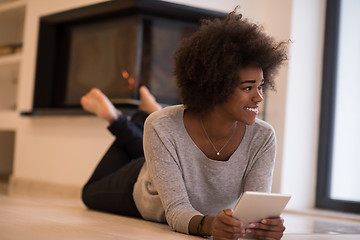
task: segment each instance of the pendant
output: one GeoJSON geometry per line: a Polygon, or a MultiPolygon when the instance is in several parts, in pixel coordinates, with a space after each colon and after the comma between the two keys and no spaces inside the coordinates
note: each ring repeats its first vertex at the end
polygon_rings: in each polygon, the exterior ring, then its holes
{"type": "Polygon", "coordinates": [[[219,156],[220,154],[220,152],[215,153],[219,156]]]}

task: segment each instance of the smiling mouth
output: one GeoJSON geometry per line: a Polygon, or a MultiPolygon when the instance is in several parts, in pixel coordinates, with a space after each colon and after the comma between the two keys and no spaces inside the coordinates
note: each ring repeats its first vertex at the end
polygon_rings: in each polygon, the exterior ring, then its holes
{"type": "Polygon", "coordinates": [[[244,109],[255,113],[258,114],[259,112],[258,107],[245,107],[244,109]]]}

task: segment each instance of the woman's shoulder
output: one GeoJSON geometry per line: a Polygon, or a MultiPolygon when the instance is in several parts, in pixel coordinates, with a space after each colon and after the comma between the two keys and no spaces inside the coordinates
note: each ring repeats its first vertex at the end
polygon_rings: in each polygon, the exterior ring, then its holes
{"type": "Polygon", "coordinates": [[[263,120],[260,119],[256,119],[255,123],[247,127],[246,131],[247,131],[245,136],[243,140],[245,144],[255,151],[258,151],[259,148],[263,148],[265,146],[275,146],[276,144],[276,136],[274,128],[268,123],[263,120]]]}
{"type": "Polygon", "coordinates": [[[250,127],[255,134],[265,135],[270,136],[268,135],[275,136],[275,131],[272,125],[265,121],[260,119],[256,119],[255,123],[250,127]]]}
{"type": "Polygon", "coordinates": [[[164,108],[155,112],[151,113],[146,120],[145,124],[148,125],[162,125],[167,124],[171,122],[178,122],[183,119],[182,118],[184,110],[184,106],[182,105],[173,105],[164,108]]]}
{"type": "Polygon", "coordinates": [[[274,129],[272,125],[265,121],[261,119],[259,119],[257,118],[255,122],[255,125],[260,128],[268,129],[274,131],[274,129]]]}

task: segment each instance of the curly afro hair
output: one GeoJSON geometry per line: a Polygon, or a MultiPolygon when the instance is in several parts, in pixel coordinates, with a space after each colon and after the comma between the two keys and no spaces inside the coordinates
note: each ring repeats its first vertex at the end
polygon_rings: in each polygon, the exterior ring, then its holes
{"type": "Polygon", "coordinates": [[[287,42],[277,42],[271,37],[265,34],[261,25],[254,24],[243,18],[241,14],[237,14],[235,10],[224,19],[203,20],[200,29],[189,38],[184,40],[174,56],[175,60],[175,66],[174,70],[183,104],[190,110],[197,112],[203,112],[212,109],[215,105],[220,104],[227,100],[234,91],[239,82],[239,73],[240,69],[248,66],[256,66],[262,68],[264,77],[264,91],[270,88],[274,90],[274,77],[282,63],[287,59],[286,53],[287,47],[287,42]]]}

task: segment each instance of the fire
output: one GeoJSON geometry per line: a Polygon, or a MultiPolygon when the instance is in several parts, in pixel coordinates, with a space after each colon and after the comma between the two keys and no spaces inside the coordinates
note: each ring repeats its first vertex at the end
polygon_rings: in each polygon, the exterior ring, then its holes
{"type": "Polygon", "coordinates": [[[122,70],[121,75],[122,73],[123,78],[126,79],[129,77],[129,74],[126,70],[122,70]]]}
{"type": "Polygon", "coordinates": [[[128,89],[130,90],[134,89],[135,85],[135,81],[133,77],[129,77],[131,78],[128,78],[128,89]]]}
{"type": "Polygon", "coordinates": [[[124,79],[127,80],[128,85],[128,89],[130,90],[134,89],[135,85],[135,79],[129,75],[129,74],[126,70],[122,70],[121,74],[124,79]]]}

